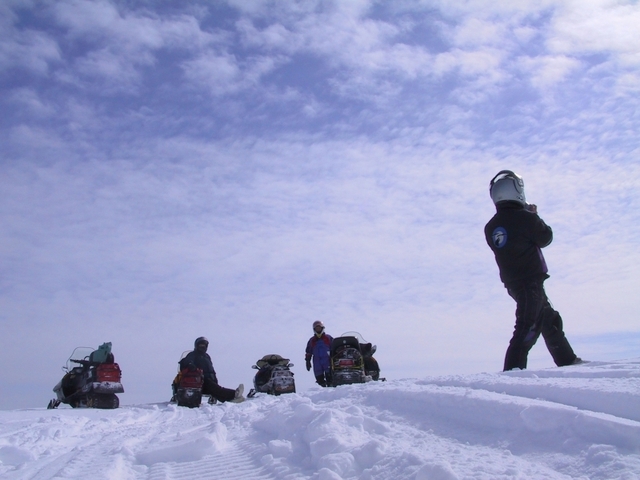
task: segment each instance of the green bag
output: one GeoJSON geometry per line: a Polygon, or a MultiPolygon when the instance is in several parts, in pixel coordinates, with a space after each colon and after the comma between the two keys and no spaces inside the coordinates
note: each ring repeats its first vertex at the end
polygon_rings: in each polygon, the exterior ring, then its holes
{"type": "Polygon", "coordinates": [[[93,362],[102,363],[106,362],[108,357],[111,352],[112,342],[106,342],[99,346],[97,350],[93,351],[90,356],[89,360],[93,362]]]}

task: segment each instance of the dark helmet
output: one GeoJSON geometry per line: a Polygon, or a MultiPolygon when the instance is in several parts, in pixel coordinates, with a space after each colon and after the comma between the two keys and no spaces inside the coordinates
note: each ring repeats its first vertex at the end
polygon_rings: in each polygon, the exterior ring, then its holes
{"type": "Polygon", "coordinates": [[[196,339],[194,343],[194,348],[198,349],[198,345],[203,344],[207,347],[208,347],[209,342],[207,338],[202,336],[196,339]]]}
{"type": "Polygon", "coordinates": [[[496,205],[502,202],[509,201],[514,201],[522,205],[526,205],[526,202],[524,190],[524,183],[522,177],[510,170],[502,170],[490,181],[490,195],[493,201],[496,205]]]}

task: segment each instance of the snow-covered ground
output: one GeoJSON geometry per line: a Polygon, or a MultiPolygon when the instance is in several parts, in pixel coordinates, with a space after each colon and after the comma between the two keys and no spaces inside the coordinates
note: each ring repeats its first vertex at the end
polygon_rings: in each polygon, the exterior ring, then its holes
{"type": "Polygon", "coordinates": [[[623,361],[590,363],[571,367],[504,373],[432,377],[378,382],[327,389],[313,388],[304,393],[279,397],[259,396],[240,404],[207,405],[191,410],[164,403],[128,406],[111,411],[62,408],[56,410],[30,409],[0,412],[0,477],[8,479],[314,479],[405,479],[430,480],[477,479],[640,479],[640,358],[623,361]]]}

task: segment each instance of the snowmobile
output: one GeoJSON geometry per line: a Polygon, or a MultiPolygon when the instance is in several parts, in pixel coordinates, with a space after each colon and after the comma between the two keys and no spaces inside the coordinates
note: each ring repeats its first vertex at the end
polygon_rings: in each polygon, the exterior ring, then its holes
{"type": "Polygon", "coordinates": [[[294,375],[289,369],[294,366],[288,359],[276,354],[270,354],[264,356],[251,367],[259,371],[254,375],[254,388],[250,390],[247,397],[252,398],[258,393],[265,393],[273,395],[279,395],[289,393],[296,393],[294,375]]]}
{"type": "Polygon", "coordinates": [[[124,389],[121,380],[121,371],[111,352],[111,341],[99,346],[97,350],[89,347],[76,347],[63,368],[66,373],[53,389],[57,397],[49,402],[47,409],[55,409],[62,403],[68,404],[73,408],[89,408],[112,409],[119,408],[119,399],[116,393],[123,393],[124,389]]]}
{"type": "Polygon", "coordinates": [[[341,334],[343,335],[334,339],[331,345],[330,353],[332,377],[332,386],[356,383],[364,383],[373,380],[380,380],[380,371],[378,363],[372,355],[376,350],[376,346],[365,341],[360,333],[352,331],[341,334]]]}
{"type": "Polygon", "coordinates": [[[333,339],[330,349],[331,372],[332,386],[365,382],[364,360],[360,348],[360,344],[358,340],[354,335],[343,335],[333,339]]]}
{"type": "MultiPolygon", "coordinates": [[[[191,370],[187,368],[181,370],[178,366],[178,372],[172,383],[173,394],[170,403],[177,403],[178,406],[182,406],[190,408],[195,408],[201,405],[203,395],[202,391],[204,383],[204,374],[202,370],[198,368],[191,370]]],[[[208,403],[213,404],[217,403],[217,400],[208,394],[209,398],[208,403]]],[[[185,351],[180,358],[182,359],[192,351],[185,351]]]]}
{"type": "Polygon", "coordinates": [[[371,377],[371,380],[376,381],[386,381],[386,378],[380,376],[380,368],[378,362],[373,356],[377,349],[377,346],[365,340],[359,332],[347,332],[345,335],[353,336],[357,338],[359,342],[361,352],[363,356],[364,368],[366,377],[371,377]]]}

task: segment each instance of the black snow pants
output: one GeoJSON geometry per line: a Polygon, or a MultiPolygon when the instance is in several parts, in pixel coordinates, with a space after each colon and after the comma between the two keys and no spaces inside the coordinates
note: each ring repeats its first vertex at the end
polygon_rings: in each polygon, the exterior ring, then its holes
{"type": "Polygon", "coordinates": [[[542,335],[548,350],[557,366],[563,366],[570,365],[576,360],[576,356],[564,334],[562,318],[558,312],[553,309],[546,295],[543,285],[544,280],[533,280],[516,284],[507,285],[508,294],[516,301],[516,321],[514,331],[505,356],[504,371],[526,368],[528,353],[538,339],[542,335]]]}
{"type": "Polygon", "coordinates": [[[315,376],[317,384],[323,387],[331,387],[332,385],[332,377],[331,372],[332,371],[328,370],[320,374],[315,376]]]}
{"type": "Polygon", "coordinates": [[[202,393],[210,395],[219,401],[222,402],[233,400],[235,396],[235,390],[222,387],[220,385],[209,378],[205,377],[204,380],[204,384],[202,389],[202,393]]]}

